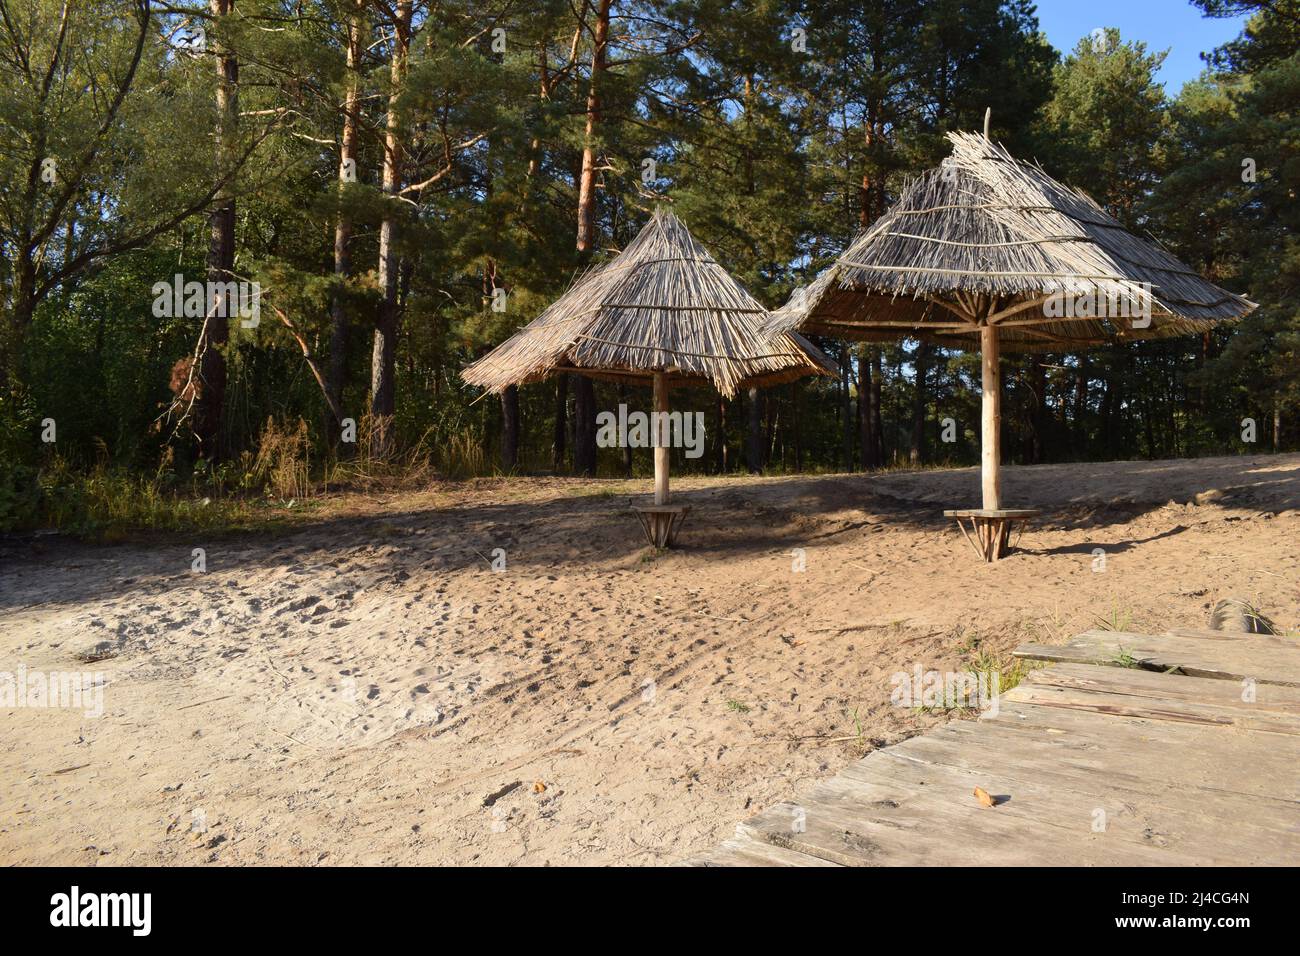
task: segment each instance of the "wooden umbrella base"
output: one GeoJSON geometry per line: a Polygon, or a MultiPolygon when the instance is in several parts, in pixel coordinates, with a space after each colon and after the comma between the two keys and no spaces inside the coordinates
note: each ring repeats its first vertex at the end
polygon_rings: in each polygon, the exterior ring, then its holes
{"type": "Polygon", "coordinates": [[[991,562],[998,560],[1013,549],[1009,541],[1013,526],[1019,525],[1021,533],[1028,520],[1041,512],[1033,509],[960,509],[944,511],[944,516],[955,519],[964,536],[984,561],[991,562]],[[972,527],[969,532],[963,523],[963,519],[968,519],[972,527]]]}
{"type": "Polygon", "coordinates": [[[633,505],[632,509],[637,515],[649,542],[653,546],[660,549],[672,547],[686,515],[691,510],[689,505],[633,505]]]}

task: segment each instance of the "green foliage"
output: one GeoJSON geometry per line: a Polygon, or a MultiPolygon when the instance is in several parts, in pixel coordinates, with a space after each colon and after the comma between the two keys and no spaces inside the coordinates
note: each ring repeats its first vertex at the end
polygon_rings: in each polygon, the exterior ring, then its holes
{"type": "MultiPolygon", "coordinates": [[[[394,75],[392,4],[239,0],[239,16],[208,18],[205,2],[154,7],[143,31],[129,0],[88,0],[69,5],[73,55],[59,52],[60,2],[30,0],[27,26],[0,39],[0,389],[0,531],[56,524],[90,533],[233,519],[339,486],[501,472],[501,404],[465,390],[458,370],[540,313],[586,267],[618,252],[658,203],[671,202],[701,241],[767,306],[780,305],[882,212],[909,177],[943,159],[947,130],[980,128],[991,107],[993,136],[1093,196],[1223,286],[1252,295],[1261,308],[1238,327],[1194,339],[1117,346],[1082,355],[1005,357],[1004,449],[1014,462],[1241,452],[1239,421],[1254,416],[1264,441],[1292,447],[1300,404],[1300,244],[1297,2],[1196,0],[1209,15],[1253,14],[1244,35],[1210,56],[1211,71],[1173,96],[1154,79],[1164,54],[1109,32],[1060,56],[1041,36],[1030,0],[826,0],[615,0],[607,71],[593,71],[596,3],[556,1],[418,4],[407,67],[394,75]],[[235,273],[262,286],[261,324],[230,323],[220,435],[225,461],[195,461],[194,418],[173,374],[195,353],[203,319],[152,315],[154,282],[206,278],[217,186],[235,197],[235,273]],[[388,462],[368,457],[379,228],[389,218],[399,259],[395,426],[398,450],[388,462]],[[238,121],[222,124],[214,59],[176,49],[174,38],[202,14],[211,50],[229,50],[239,64],[238,121]],[[596,162],[594,251],[579,254],[574,241],[584,146],[596,162]],[[339,183],[341,109],[354,83],[360,106],[355,182],[339,183]],[[338,444],[318,376],[340,382],[340,412],[363,433],[357,445],[338,444]],[[400,193],[384,193],[385,138],[391,118],[402,135],[400,193]],[[349,268],[336,267],[335,231],[347,224],[349,268]],[[45,156],[59,160],[56,183],[31,178],[45,156]],[[21,64],[49,64],[58,56],[50,88],[21,64]],[[348,68],[350,17],[359,17],[358,55],[348,68]],[[44,418],[58,423],[53,447],[39,440],[44,418]]],[[[970,355],[903,341],[865,345],[818,341],[846,373],[723,400],[701,389],[673,395],[678,408],[705,413],[709,447],[700,460],[674,456],[675,470],[740,470],[752,416],[762,467],[775,472],[861,468],[865,383],[878,363],[880,467],[977,461],[979,366],[970,355]],[[940,440],[951,417],[957,441],[940,440]]],[[[521,386],[517,472],[555,470],[556,383],[521,386]]],[[[597,408],[649,408],[647,391],[597,383],[597,408]]],[[[599,475],[646,474],[648,454],[600,451],[599,475]]],[[[571,387],[563,401],[570,455],[574,411],[571,387]]]]}
{"type": "Polygon", "coordinates": [[[1138,205],[1155,180],[1154,154],[1165,123],[1165,95],[1154,76],[1166,57],[1166,51],[1148,53],[1144,42],[1123,42],[1117,29],[1112,28],[1080,40],[1074,51],[1055,69],[1053,96],[1043,111],[1044,139],[1057,147],[1042,157],[1055,174],[1088,193],[1131,228],[1139,225],[1138,205]]]}
{"type": "Polygon", "coordinates": [[[38,428],[29,404],[17,402],[11,397],[0,394],[0,533],[11,532],[29,527],[38,519],[40,499],[39,470],[35,467],[33,449],[38,428]]]}
{"type": "Polygon", "coordinates": [[[1300,311],[1300,247],[1295,238],[1300,219],[1294,185],[1300,178],[1300,21],[1297,3],[1201,2],[1208,13],[1220,15],[1258,9],[1243,35],[1210,58],[1223,72],[1209,72],[1197,83],[1186,86],[1172,107],[1163,165],[1167,173],[1149,201],[1150,216],[1161,221],[1190,262],[1219,282],[1246,289],[1259,306],[1231,335],[1214,335],[1190,384],[1217,402],[1220,434],[1234,430],[1244,415],[1266,423],[1275,414],[1284,423],[1300,411],[1300,311]]]}

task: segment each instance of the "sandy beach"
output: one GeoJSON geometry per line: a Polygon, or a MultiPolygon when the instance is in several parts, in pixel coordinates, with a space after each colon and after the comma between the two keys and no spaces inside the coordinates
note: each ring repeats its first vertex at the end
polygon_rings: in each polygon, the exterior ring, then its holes
{"type": "Polygon", "coordinates": [[[650,553],[627,506],[647,494],[649,482],[521,478],[438,483],[423,492],[350,501],[282,533],[93,546],[45,535],[0,541],[0,672],[75,672],[101,675],[103,715],[47,706],[0,708],[0,864],[670,864],[726,838],[737,821],[872,750],[969,713],[909,710],[890,705],[890,675],[917,666],[947,670],[1003,659],[1022,641],[1057,642],[1097,625],[1149,631],[1204,623],[1221,597],[1246,598],[1293,633],[1300,625],[1300,454],[1271,456],[1006,468],[1005,500],[1045,510],[1009,559],[983,566],[941,511],[975,501],[976,470],[780,478],[726,477],[675,481],[674,496],[693,507],[677,551],[650,553]],[[194,571],[194,548],[204,549],[205,571],[194,571]]]}

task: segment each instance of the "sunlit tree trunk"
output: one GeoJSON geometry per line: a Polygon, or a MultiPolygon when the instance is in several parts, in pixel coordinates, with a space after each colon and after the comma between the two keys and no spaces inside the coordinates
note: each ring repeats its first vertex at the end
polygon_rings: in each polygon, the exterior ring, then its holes
{"type": "Polygon", "coordinates": [[[395,359],[399,320],[399,259],[396,246],[397,219],[399,211],[397,195],[401,187],[403,153],[398,102],[406,70],[412,19],[412,0],[401,0],[396,7],[390,64],[391,85],[389,94],[384,149],[382,189],[388,199],[380,226],[377,280],[381,294],[373,341],[371,379],[371,453],[376,457],[386,457],[392,450],[394,440],[392,422],[395,411],[395,359]]]}
{"type": "Polygon", "coordinates": [[[612,0],[597,0],[593,30],[593,51],[586,106],[586,121],[581,171],[579,180],[577,226],[577,248],[579,252],[590,253],[595,243],[595,200],[597,153],[597,140],[601,118],[601,86],[607,66],[607,50],[612,0]]]}
{"type": "MultiPolygon", "coordinates": [[[[586,106],[586,121],[581,171],[579,177],[576,249],[586,257],[594,250],[595,228],[597,144],[601,119],[601,84],[606,70],[611,0],[597,0],[593,29],[593,51],[586,106]]],[[[575,401],[575,420],[574,463],[576,473],[594,477],[596,470],[595,418],[596,414],[593,382],[586,376],[577,376],[574,383],[575,401]]]]}
{"type": "MultiPolygon", "coordinates": [[[[353,225],[345,205],[341,204],[336,219],[334,241],[334,273],[337,286],[331,299],[331,344],[328,389],[334,407],[342,411],[347,365],[347,349],[350,324],[345,304],[343,286],[351,275],[350,243],[353,225]]],[[[358,0],[347,24],[346,44],[347,86],[345,96],[338,181],[341,198],[347,183],[355,179],[358,153],[360,81],[360,63],[363,9],[362,3],[358,0]]],[[[340,433],[340,422],[330,415],[329,434],[331,446],[337,446],[340,433]]]]}
{"type": "MultiPolygon", "coordinates": [[[[206,328],[200,340],[199,373],[200,386],[194,410],[194,428],[200,456],[210,461],[219,459],[223,454],[222,429],[227,377],[224,349],[229,339],[229,300],[217,302],[210,298],[207,304],[206,328]]],[[[218,75],[216,94],[217,123],[216,138],[216,170],[219,177],[229,168],[238,119],[238,63],[231,50],[218,43],[215,50],[215,63],[218,75]]],[[[219,283],[234,281],[235,225],[236,206],[232,188],[226,185],[209,213],[209,244],[206,264],[208,282],[219,283]]],[[[216,19],[229,16],[234,10],[234,0],[210,0],[209,10],[216,19]]]]}

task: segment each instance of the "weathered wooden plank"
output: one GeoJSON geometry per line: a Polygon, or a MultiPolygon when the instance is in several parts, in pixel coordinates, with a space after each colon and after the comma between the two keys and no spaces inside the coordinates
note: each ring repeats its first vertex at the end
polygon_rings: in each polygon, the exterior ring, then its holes
{"type": "Polygon", "coordinates": [[[1000,699],[996,718],[957,721],[872,754],[812,788],[798,803],[781,803],[737,826],[739,844],[718,849],[727,865],[787,865],[812,857],[840,865],[1289,865],[1300,857],[1300,648],[1290,638],[1192,631],[1156,636],[1097,631],[1084,634],[1062,647],[1022,646],[1016,656],[1065,662],[1034,673],[1000,699]],[[972,795],[977,785],[999,800],[997,807],[983,807],[972,795]],[[756,853],[755,843],[765,843],[792,856],[756,853]],[[1150,669],[1119,666],[1121,653],[1150,669]]]}
{"type": "Polygon", "coordinates": [[[1047,758],[1049,764],[1101,774],[1141,792],[1160,793],[1167,786],[1201,786],[1259,801],[1280,801],[1300,820],[1300,775],[1295,772],[1298,755],[1295,738],[1236,729],[1087,713],[1022,704],[1004,699],[996,721],[956,721],[934,732],[896,745],[909,748],[949,747],[961,758],[981,761],[1047,758]]]}
{"type": "Polygon", "coordinates": [[[839,864],[775,845],[771,843],[754,839],[738,827],[737,835],[697,858],[688,861],[685,865],[699,867],[774,867],[781,866],[804,867],[837,867],[839,864]]]}
{"type": "MultiPolygon", "coordinates": [[[[1201,754],[1189,761],[1180,748],[1142,748],[1102,735],[1091,741],[1080,741],[1078,728],[1068,732],[1056,727],[1013,726],[1001,720],[974,724],[966,721],[882,750],[844,770],[845,777],[887,772],[914,783],[928,772],[942,776],[957,770],[958,796],[964,799],[975,786],[1016,798],[1046,787],[1050,795],[1076,795],[1086,810],[1138,805],[1144,813],[1194,822],[1200,827],[1244,827],[1291,840],[1300,853],[1300,794],[1294,780],[1281,781],[1298,754],[1289,736],[1283,738],[1284,751],[1266,750],[1266,763],[1233,757],[1258,758],[1258,750],[1232,747],[1231,732],[1191,730],[1201,754]],[[1242,771],[1261,778],[1251,792],[1240,792],[1242,771]]],[[[1004,714],[1009,718],[1040,709],[1019,705],[1004,714]]],[[[1096,724],[1107,719],[1084,715],[1096,724]]]]}
{"type": "Polygon", "coordinates": [[[1170,636],[1179,637],[1196,638],[1213,641],[1236,641],[1246,637],[1257,637],[1261,636],[1272,637],[1276,635],[1262,635],[1237,631],[1228,631],[1197,627],[1180,627],[1168,629],[1163,633],[1170,636]]]}
{"type": "MultiPolygon", "coordinates": [[[[930,815],[935,802],[966,802],[985,812],[1012,818],[1025,825],[1040,824],[1056,829],[1053,839],[1060,841],[1060,831],[1069,831],[1087,841],[1080,844],[1078,864],[1093,862],[1090,855],[1122,845],[1175,852],[1199,863],[1217,865],[1283,865],[1295,860],[1300,850],[1300,833],[1207,813],[1195,802],[1193,790],[1175,796],[1176,803],[1128,799],[1100,778],[1039,773],[1040,768],[996,769],[972,771],[939,764],[915,763],[898,754],[879,761],[857,763],[840,777],[849,785],[867,781],[890,793],[902,812],[930,815]],[[994,808],[978,807],[972,793],[975,785],[986,789],[1000,803],[994,808]]],[[[985,821],[973,816],[971,824],[984,827],[985,821]]]]}
{"type": "Polygon", "coordinates": [[[1240,685],[1234,682],[1087,665],[1062,664],[1031,676],[1001,698],[1006,700],[1106,714],[1241,728],[1300,736],[1300,688],[1271,685],[1240,685]]]}
{"type": "Polygon", "coordinates": [[[1026,659],[1118,666],[1130,662],[1147,669],[1164,670],[1176,669],[1187,676],[1240,681],[1249,678],[1261,683],[1300,687],[1300,644],[1287,638],[1272,635],[1238,634],[1231,639],[1169,634],[1155,636],[1121,632],[1096,630],[1083,633],[1060,646],[1032,644],[1022,645],[1015,650],[1015,656],[1026,659]]]}
{"type": "MultiPolygon", "coordinates": [[[[1044,683],[1065,686],[1077,685],[1176,700],[1196,701],[1231,706],[1245,703],[1246,682],[1194,677],[1137,668],[1106,667],[1058,662],[1049,667],[1030,671],[1024,678],[1024,683],[1044,683]]],[[[1254,703],[1246,705],[1255,710],[1264,710],[1281,714],[1300,714],[1300,688],[1274,684],[1253,687],[1254,703]]]]}
{"type": "Polygon", "coordinates": [[[1181,766],[1176,753],[1154,755],[1139,748],[1125,761],[1108,760],[1093,747],[1081,752],[1078,743],[1053,733],[1035,740],[997,739],[974,747],[962,738],[937,746],[933,740],[899,757],[923,766],[950,767],[965,772],[972,788],[977,784],[990,793],[1015,793],[1019,780],[1031,786],[1049,786],[1065,793],[1085,795],[1082,806],[1090,812],[1099,806],[1112,814],[1117,805],[1160,819],[1182,820],[1178,832],[1216,833],[1220,842],[1233,847],[1241,834],[1267,834],[1286,840],[1299,853],[1300,800],[1295,799],[1294,770],[1278,769],[1279,760],[1261,770],[1251,763],[1221,759],[1201,760],[1189,767],[1181,766]]]}
{"type": "Polygon", "coordinates": [[[780,804],[739,825],[755,839],[847,866],[1144,865],[1193,865],[1198,858],[1180,851],[1158,846],[1138,846],[1079,829],[1062,827],[1004,814],[980,806],[973,797],[967,802],[926,795],[905,802],[897,800],[898,788],[865,781],[851,781],[841,776],[817,786],[803,802],[780,804]]]}
{"type": "MultiPolygon", "coordinates": [[[[1103,767],[1062,762],[1072,743],[1045,731],[1038,751],[1027,755],[1014,748],[1035,733],[987,722],[950,725],[971,731],[942,738],[948,727],[870,755],[838,776],[817,786],[798,804],[783,804],[741,825],[757,839],[847,865],[1044,865],[1259,864],[1293,862],[1300,853],[1300,803],[1231,792],[1222,788],[1244,769],[1218,758],[1217,775],[1197,774],[1201,787],[1184,778],[1166,784],[1166,775],[1139,751],[1129,756],[1127,772],[1109,775],[1103,766],[1113,747],[1099,753],[1103,767]],[[1010,799],[994,809],[980,807],[971,793],[975,785],[1010,799]],[[1099,811],[1104,813],[1104,831],[1093,832],[1099,811]]],[[[1117,719],[1080,714],[1095,724],[1119,724],[1117,719]]],[[[1019,704],[1010,716],[1031,708],[1019,704]]]]}

